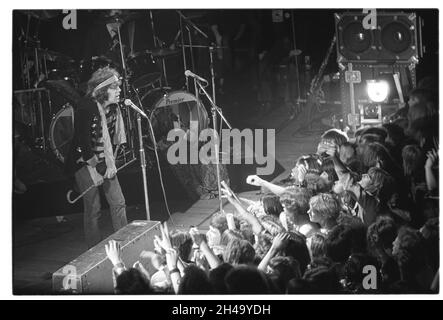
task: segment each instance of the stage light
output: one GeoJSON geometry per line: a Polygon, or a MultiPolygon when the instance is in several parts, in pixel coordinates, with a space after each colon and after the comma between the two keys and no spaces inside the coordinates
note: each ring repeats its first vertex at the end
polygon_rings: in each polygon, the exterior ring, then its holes
{"type": "Polygon", "coordinates": [[[386,81],[368,80],[367,81],[367,92],[369,97],[373,102],[377,102],[378,103],[383,101],[387,98],[389,91],[389,86],[387,82],[386,81]]]}

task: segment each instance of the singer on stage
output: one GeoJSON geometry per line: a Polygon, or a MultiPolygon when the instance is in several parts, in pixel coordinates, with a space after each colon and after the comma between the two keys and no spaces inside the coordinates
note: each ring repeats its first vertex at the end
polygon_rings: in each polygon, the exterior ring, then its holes
{"type": "Polygon", "coordinates": [[[102,186],[106,198],[109,205],[114,231],[118,230],[127,224],[125,200],[118,180],[113,147],[126,142],[126,138],[123,119],[118,106],[121,82],[117,71],[109,67],[105,67],[96,71],[88,82],[87,92],[85,97],[79,102],[74,117],[74,136],[71,149],[66,162],[67,171],[74,175],[78,191],[83,192],[94,185],[83,197],[84,209],[84,231],[87,244],[90,249],[102,240],[98,223],[101,209],[98,186],[102,186]]]}

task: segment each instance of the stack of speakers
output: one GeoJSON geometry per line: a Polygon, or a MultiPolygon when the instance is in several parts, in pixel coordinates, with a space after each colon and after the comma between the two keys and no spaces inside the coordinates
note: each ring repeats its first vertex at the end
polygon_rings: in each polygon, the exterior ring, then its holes
{"type": "Polygon", "coordinates": [[[403,95],[407,94],[416,84],[415,66],[422,55],[421,48],[421,22],[414,13],[396,12],[376,12],[376,28],[365,28],[363,22],[368,14],[360,12],[349,12],[335,15],[335,21],[337,40],[337,61],[341,70],[341,94],[342,108],[344,119],[351,112],[350,85],[345,82],[345,73],[352,63],[352,69],[360,71],[361,75],[361,82],[354,84],[355,105],[358,113],[358,106],[370,102],[366,90],[366,80],[383,80],[389,82],[390,94],[385,102],[387,106],[382,108],[385,113],[393,111],[388,106],[398,106],[399,98],[398,91],[394,83],[394,74],[398,74],[403,95]]]}

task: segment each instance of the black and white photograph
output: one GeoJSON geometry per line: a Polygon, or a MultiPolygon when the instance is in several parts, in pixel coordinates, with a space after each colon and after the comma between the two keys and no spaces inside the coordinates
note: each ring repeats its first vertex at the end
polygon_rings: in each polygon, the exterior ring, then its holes
{"type": "MultiPolygon", "coordinates": [[[[10,9],[12,44],[5,40],[6,51],[12,49],[11,87],[12,117],[4,119],[11,126],[12,142],[12,166],[7,166],[12,181],[4,175],[12,211],[2,213],[11,217],[12,297],[134,295],[150,297],[195,296],[199,298],[263,295],[291,299],[306,295],[324,296],[409,295],[438,296],[440,254],[439,217],[439,8],[363,8],[371,3],[356,3],[354,8],[297,8],[295,3],[278,8],[204,8],[187,8],[177,2],[175,8],[156,8],[147,2],[136,8],[64,9],[10,9]]],[[[239,314],[268,314],[267,305],[259,302],[234,306],[239,314]]],[[[178,303],[169,314],[207,316],[212,310],[187,309],[178,303]]]]}

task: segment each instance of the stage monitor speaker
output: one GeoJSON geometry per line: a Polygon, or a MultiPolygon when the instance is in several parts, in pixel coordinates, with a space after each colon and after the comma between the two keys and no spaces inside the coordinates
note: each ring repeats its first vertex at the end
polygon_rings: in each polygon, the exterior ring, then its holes
{"type": "Polygon", "coordinates": [[[375,29],[367,29],[363,27],[363,19],[369,14],[363,13],[349,13],[335,14],[335,18],[337,41],[337,63],[355,62],[366,63],[380,63],[403,64],[418,63],[419,50],[421,46],[418,39],[417,27],[419,27],[415,13],[408,13],[400,12],[396,13],[376,12],[376,20],[377,24],[375,29]]]}
{"type": "MultiPolygon", "coordinates": [[[[160,222],[156,221],[145,221],[137,220],[132,222],[95,246],[87,251],[71,262],[58,270],[52,275],[53,292],[59,294],[71,294],[75,293],[84,294],[114,294],[114,288],[112,272],[113,265],[107,258],[105,250],[105,245],[112,239],[120,242],[122,250],[122,259],[127,267],[131,267],[139,258],[140,253],[144,250],[150,251],[154,251],[154,247],[153,243],[155,235],[160,235],[160,222]]],[[[147,269],[151,274],[156,270],[147,269]]]]}

